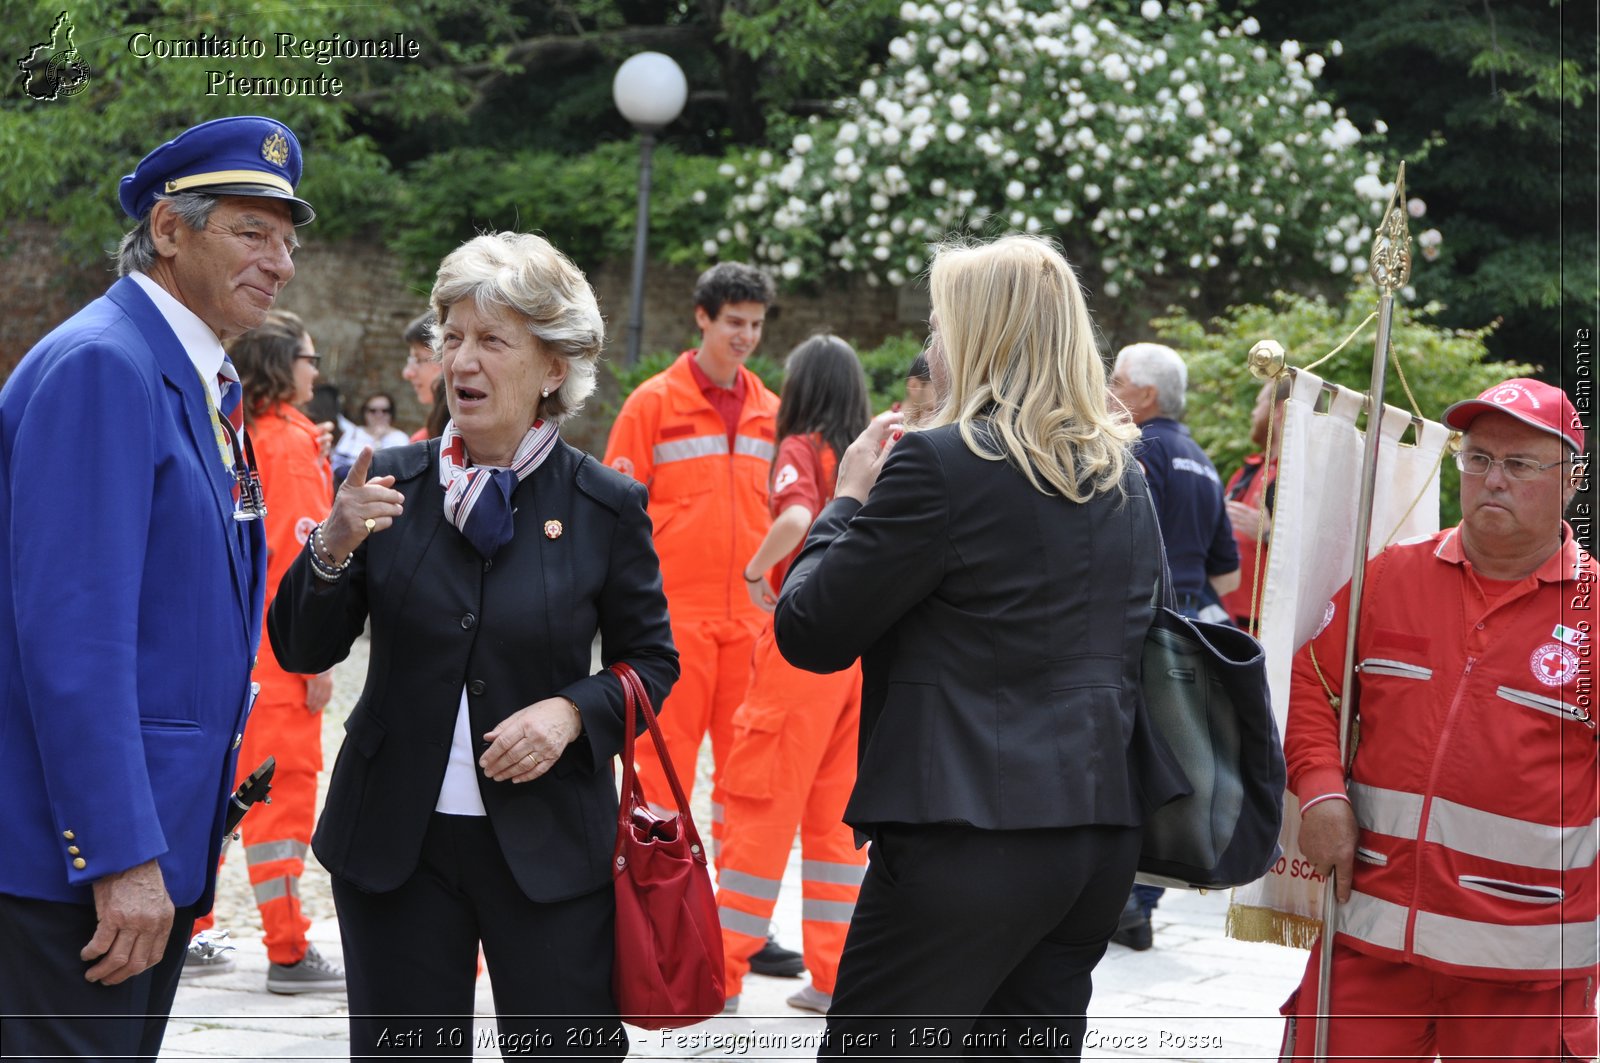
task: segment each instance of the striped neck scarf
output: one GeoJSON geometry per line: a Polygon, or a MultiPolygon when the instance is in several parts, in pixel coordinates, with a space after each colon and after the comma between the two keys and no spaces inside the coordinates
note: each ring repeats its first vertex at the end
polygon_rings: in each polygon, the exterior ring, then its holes
{"type": "Polygon", "coordinates": [[[550,454],[559,438],[558,426],[554,421],[537,420],[519,444],[510,468],[476,467],[471,465],[465,442],[452,420],[446,424],[441,440],[440,463],[440,482],[445,491],[444,515],[469,541],[484,558],[489,559],[512,538],[514,530],[511,497],[518,484],[535,470],[550,454]]]}

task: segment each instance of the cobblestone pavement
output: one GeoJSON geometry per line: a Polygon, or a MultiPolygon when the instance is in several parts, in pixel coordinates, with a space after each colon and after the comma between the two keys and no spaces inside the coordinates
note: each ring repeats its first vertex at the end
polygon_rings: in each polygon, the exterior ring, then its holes
{"type": "MultiPolygon", "coordinates": [[[[1155,915],[1156,947],[1140,954],[1114,945],[1097,969],[1085,1058],[1188,1060],[1275,1059],[1282,1029],[1276,1011],[1298,980],[1307,954],[1293,949],[1228,940],[1223,933],[1227,895],[1169,891],[1155,915]]],[[[163,1048],[161,1059],[343,1059],[348,1054],[343,994],[270,995],[265,991],[266,955],[242,859],[224,867],[217,896],[218,925],[229,929],[238,948],[235,970],[182,984],[163,1048]]],[[[631,1031],[631,1059],[746,1059],[813,1058],[823,1020],[784,1004],[804,980],[749,977],[738,1014],[677,1031],[631,1031]]],[[[358,696],[366,668],[366,640],[361,639],[336,675],[334,699],[324,722],[324,744],[330,769],[343,735],[343,721],[358,696]]],[[[327,956],[339,957],[341,950],[326,873],[312,859],[301,884],[302,903],[314,922],[310,937],[327,956]]],[[[799,859],[792,858],[774,919],[780,941],[798,949],[801,937],[799,859]]],[[[495,1057],[492,996],[487,975],[479,979],[474,1055],[495,1057]]],[[[694,802],[697,822],[709,823],[707,763],[702,763],[694,802]]],[[[938,1058],[937,1050],[914,1058],[938,1058]]]]}

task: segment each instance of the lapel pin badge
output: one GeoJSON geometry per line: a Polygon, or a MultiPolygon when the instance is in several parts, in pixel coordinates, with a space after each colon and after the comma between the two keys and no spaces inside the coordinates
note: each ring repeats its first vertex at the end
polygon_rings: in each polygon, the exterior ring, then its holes
{"type": "Polygon", "coordinates": [[[543,529],[546,538],[552,540],[558,539],[562,536],[564,529],[561,521],[556,519],[552,519],[544,522],[543,529]]]}

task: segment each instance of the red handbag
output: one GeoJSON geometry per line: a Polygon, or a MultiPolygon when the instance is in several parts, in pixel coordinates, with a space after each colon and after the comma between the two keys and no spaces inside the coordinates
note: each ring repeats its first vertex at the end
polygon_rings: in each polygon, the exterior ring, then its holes
{"type": "Polygon", "coordinates": [[[688,810],[688,802],[671,763],[648,694],[632,667],[620,662],[609,667],[622,683],[626,704],[622,784],[613,867],[616,914],[613,989],[621,1016],[629,1024],[649,1030],[672,1029],[697,1023],[720,1013],[725,1003],[724,953],[721,930],[704,848],[688,810]],[[642,712],[679,810],[665,819],[651,811],[634,767],[635,733],[642,712]]]}

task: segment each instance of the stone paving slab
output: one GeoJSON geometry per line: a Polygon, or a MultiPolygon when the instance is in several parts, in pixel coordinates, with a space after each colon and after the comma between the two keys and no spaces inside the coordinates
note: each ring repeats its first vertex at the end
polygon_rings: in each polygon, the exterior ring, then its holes
{"type": "MultiPolygon", "coordinates": [[[[1300,950],[1227,940],[1222,935],[1227,895],[1170,892],[1156,911],[1156,947],[1141,954],[1113,945],[1096,972],[1085,1059],[1240,1060],[1275,1059],[1282,1027],[1276,1011],[1298,980],[1307,954],[1300,950]]],[[[270,1059],[346,1058],[345,1002],[341,994],[269,995],[265,990],[266,956],[258,936],[235,934],[238,961],[233,972],[183,983],[161,1058],[270,1059]]],[[[813,1058],[824,1023],[820,1017],[788,1007],[783,1000],[805,984],[804,980],[748,977],[739,1013],[676,1031],[631,1031],[631,1060],[813,1058]]],[[[793,947],[800,943],[800,885],[796,858],[786,876],[775,919],[780,939],[793,947]]],[[[478,983],[474,1056],[495,1058],[492,991],[486,974],[478,983]]],[[[310,937],[326,955],[339,957],[337,926],[326,918],[315,923],[310,937]]],[[[936,1059],[938,1054],[919,1052],[915,1058],[936,1059]]]]}

